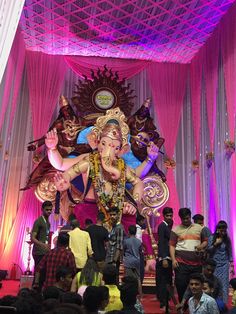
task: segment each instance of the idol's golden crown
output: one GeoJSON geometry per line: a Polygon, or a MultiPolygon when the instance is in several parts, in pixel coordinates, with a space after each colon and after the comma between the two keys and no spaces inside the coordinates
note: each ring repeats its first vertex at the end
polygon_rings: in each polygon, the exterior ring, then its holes
{"type": "Polygon", "coordinates": [[[126,122],[126,118],[122,111],[118,108],[114,108],[114,109],[107,110],[106,115],[99,117],[96,121],[96,123],[92,130],[97,136],[98,140],[99,139],[103,136],[107,136],[113,139],[115,139],[121,141],[123,147],[124,146],[128,144],[128,140],[129,128],[126,122]]]}

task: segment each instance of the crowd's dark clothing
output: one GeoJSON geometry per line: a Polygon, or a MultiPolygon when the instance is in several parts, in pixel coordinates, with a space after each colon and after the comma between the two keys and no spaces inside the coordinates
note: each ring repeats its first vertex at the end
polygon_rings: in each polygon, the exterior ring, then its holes
{"type": "Polygon", "coordinates": [[[124,307],[121,312],[123,314],[140,314],[140,312],[134,307],[124,307]]]}
{"type": "Polygon", "coordinates": [[[172,285],[172,263],[170,258],[169,247],[169,242],[171,230],[171,226],[170,226],[164,221],[158,225],[158,259],[156,265],[156,280],[157,292],[157,296],[160,300],[162,304],[160,305],[165,305],[167,301],[168,295],[168,291],[167,287],[172,285]],[[167,260],[168,262],[168,267],[166,268],[163,267],[163,260],[167,260]]]}
{"type": "MultiPolygon", "coordinates": [[[[36,234],[35,238],[39,241],[43,243],[47,243],[49,242],[50,224],[43,216],[40,216],[34,223],[33,227],[31,232],[36,234]]],[[[38,255],[42,256],[46,253],[45,249],[40,246],[41,245],[34,244],[33,247],[32,254],[33,256],[38,255]]]]}
{"type": "Polygon", "coordinates": [[[158,225],[158,256],[159,260],[168,259],[166,258],[170,259],[169,244],[171,229],[171,227],[164,221],[158,225]]]}
{"type": "Polygon", "coordinates": [[[106,263],[115,263],[117,275],[116,273],[116,281],[118,285],[119,283],[119,276],[120,260],[120,256],[119,259],[116,261],[114,260],[116,255],[117,250],[121,251],[119,256],[123,253],[123,249],[124,231],[123,225],[118,223],[114,226],[109,234],[108,240],[109,238],[108,245],[106,255],[106,260],[105,258],[106,263]]]}
{"type": "Polygon", "coordinates": [[[189,280],[190,274],[197,273],[202,273],[202,266],[186,265],[188,264],[179,263],[179,265],[175,270],[175,283],[178,294],[179,300],[181,302],[187,287],[189,283],[189,280]]]}
{"type": "Polygon", "coordinates": [[[68,232],[72,230],[73,230],[73,229],[70,223],[67,223],[67,224],[63,226],[60,230],[60,232],[68,232]]]}
{"type": "MultiPolygon", "coordinates": [[[[46,220],[44,216],[41,216],[34,222],[33,227],[31,232],[32,234],[34,233],[37,240],[45,244],[49,242],[50,224],[48,220],[46,220]]],[[[34,269],[36,270],[40,262],[43,258],[47,252],[46,249],[39,245],[35,243],[34,243],[32,251],[32,255],[34,260],[34,269]]],[[[39,290],[41,290],[45,279],[45,272],[42,272],[40,276],[39,283],[39,290]]]]}
{"type": "Polygon", "coordinates": [[[106,256],[106,261],[107,263],[111,263],[114,262],[114,258],[117,250],[123,251],[123,250],[124,230],[122,224],[118,224],[114,226],[109,234],[109,238],[107,251],[106,256]]]}
{"type": "Polygon", "coordinates": [[[157,261],[156,266],[156,274],[157,292],[157,296],[160,301],[161,305],[165,305],[167,301],[169,293],[168,290],[169,286],[170,288],[172,284],[172,264],[171,260],[168,259],[168,267],[166,268],[163,267],[162,262],[163,261],[157,261]]]}
{"type": "Polygon", "coordinates": [[[74,276],[76,273],[76,268],[75,259],[73,254],[69,248],[61,247],[59,247],[52,250],[45,255],[41,261],[37,268],[37,271],[40,272],[44,271],[45,273],[45,278],[44,287],[52,286],[56,281],[56,273],[57,269],[59,266],[63,266],[67,267],[71,269],[74,276]]]}
{"type": "Polygon", "coordinates": [[[93,224],[95,225],[91,225],[87,228],[87,232],[89,233],[91,239],[91,243],[94,256],[94,259],[97,261],[104,261],[106,256],[106,250],[105,245],[108,241],[108,232],[106,228],[102,226],[93,224]]]}
{"type": "Polygon", "coordinates": [[[135,269],[139,276],[140,272],[140,253],[142,249],[142,244],[140,240],[134,237],[129,237],[124,240],[124,252],[123,261],[125,269],[127,268],[134,269],[135,269]]]}

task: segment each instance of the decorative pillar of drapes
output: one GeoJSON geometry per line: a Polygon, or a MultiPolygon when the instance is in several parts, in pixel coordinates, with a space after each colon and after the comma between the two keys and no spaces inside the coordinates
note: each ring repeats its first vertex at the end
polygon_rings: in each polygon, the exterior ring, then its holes
{"type": "MultiPolygon", "coordinates": [[[[235,144],[235,130],[236,108],[236,46],[236,21],[235,17],[236,11],[236,7],[234,7],[232,11],[227,16],[227,21],[225,18],[222,24],[221,33],[222,54],[223,60],[224,73],[226,96],[227,108],[227,112],[229,127],[229,138],[224,139],[230,141],[235,144]]],[[[236,195],[235,191],[236,187],[236,156],[235,151],[230,158],[231,162],[230,192],[230,202],[231,218],[232,218],[230,226],[232,236],[231,238],[233,241],[234,260],[236,260],[236,235],[235,231],[236,213],[236,195]]]]}
{"type": "Polygon", "coordinates": [[[52,116],[59,98],[61,89],[63,83],[66,70],[66,65],[62,56],[49,55],[39,52],[27,51],[26,58],[26,63],[27,75],[29,87],[29,93],[30,105],[32,113],[32,120],[34,139],[39,138],[44,135],[47,131],[52,118],[52,116]]]}
{"type": "Polygon", "coordinates": [[[105,64],[108,69],[112,69],[113,74],[117,71],[120,79],[126,78],[130,78],[137,74],[147,67],[150,63],[149,61],[141,60],[120,59],[116,58],[89,57],[79,56],[64,56],[65,60],[68,66],[77,74],[82,78],[84,74],[89,78],[91,78],[91,70],[96,72],[99,67],[103,72],[105,64]]]}
{"type": "MultiPolygon", "coordinates": [[[[210,153],[212,152],[214,155],[214,143],[216,120],[217,96],[218,70],[219,58],[219,34],[217,30],[213,35],[208,41],[204,49],[204,70],[206,86],[206,96],[207,114],[209,130],[210,144],[210,153]]],[[[209,181],[209,222],[208,222],[212,231],[214,229],[216,224],[220,217],[219,210],[217,189],[216,180],[215,168],[215,164],[213,161],[212,166],[208,167],[209,181]]]]}
{"type": "MultiPolygon", "coordinates": [[[[13,43],[9,57],[5,75],[5,79],[2,83],[4,87],[4,90],[2,100],[0,103],[0,113],[1,111],[0,120],[0,129],[2,140],[2,149],[6,149],[5,148],[8,142],[7,141],[11,136],[12,126],[16,109],[17,101],[21,85],[24,66],[25,60],[25,46],[23,38],[21,33],[19,29],[18,29],[13,43]],[[6,112],[10,113],[9,124],[5,123],[6,119],[6,112]],[[3,124],[6,127],[3,131],[3,124]]],[[[0,177],[5,176],[6,164],[4,158],[0,158],[0,177]]],[[[0,185],[0,208],[2,208],[2,198],[4,189],[3,186],[3,180],[1,180],[0,185]]]]}
{"type": "MultiPolygon", "coordinates": [[[[35,52],[28,51],[26,54],[26,66],[29,90],[31,113],[32,111],[32,123],[34,138],[36,139],[44,135],[48,129],[54,111],[59,97],[64,78],[66,67],[63,57],[59,56],[53,56],[35,52]]],[[[41,205],[34,195],[33,190],[25,191],[16,214],[7,224],[5,219],[3,220],[4,232],[0,231],[1,238],[0,251],[0,266],[9,269],[11,266],[11,262],[13,262],[23,266],[24,262],[21,258],[25,251],[24,248],[25,231],[27,226],[31,228],[36,217],[38,217],[41,212],[41,205]]],[[[7,220],[6,210],[7,212],[7,207],[4,212],[4,216],[7,220]]]]}
{"type": "MultiPolygon", "coordinates": [[[[203,60],[202,49],[197,56],[192,61],[190,65],[190,79],[191,91],[192,113],[192,119],[194,136],[195,152],[195,159],[199,165],[200,151],[200,143],[201,111],[201,95],[202,83],[201,85],[202,79],[202,66],[203,60]]],[[[196,189],[195,212],[200,213],[202,212],[201,197],[201,191],[200,176],[199,169],[197,166],[194,172],[195,178],[196,189]]]]}
{"type": "Polygon", "coordinates": [[[20,29],[18,29],[16,33],[9,57],[7,66],[6,71],[5,81],[4,88],[4,93],[1,106],[0,104],[1,111],[0,120],[0,131],[3,124],[5,113],[7,108],[11,108],[11,114],[10,123],[8,129],[11,130],[15,112],[16,108],[17,100],[18,95],[21,84],[23,71],[25,62],[25,45],[20,29]]]}
{"type": "MultiPolygon", "coordinates": [[[[186,90],[187,72],[187,65],[152,63],[148,69],[149,79],[151,85],[152,93],[159,123],[161,134],[165,139],[165,148],[167,156],[171,159],[173,159],[179,126],[180,117],[182,112],[183,101],[186,90]]],[[[173,207],[174,211],[174,220],[176,224],[179,220],[178,214],[179,204],[179,199],[176,187],[175,178],[173,169],[167,169],[167,182],[170,192],[170,196],[167,205],[173,207]]]]}
{"type": "Polygon", "coordinates": [[[13,263],[19,265],[22,270],[26,270],[28,251],[28,245],[25,241],[26,235],[26,228],[32,228],[34,220],[40,216],[41,212],[41,204],[36,198],[32,189],[31,190],[25,191],[21,200],[18,210],[16,218],[12,224],[9,235],[6,237],[1,233],[0,258],[0,265],[1,269],[11,269],[13,263]]]}
{"type": "Polygon", "coordinates": [[[7,62],[11,48],[17,28],[21,14],[24,4],[25,0],[8,0],[6,1],[1,1],[0,8],[0,84],[2,79],[7,62]]]}

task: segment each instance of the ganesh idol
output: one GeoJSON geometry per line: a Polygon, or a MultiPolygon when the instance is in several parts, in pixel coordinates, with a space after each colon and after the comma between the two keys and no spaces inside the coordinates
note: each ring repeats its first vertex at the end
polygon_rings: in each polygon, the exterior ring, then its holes
{"type": "Polygon", "coordinates": [[[53,167],[59,170],[54,177],[54,182],[58,191],[62,192],[68,190],[72,202],[74,198],[74,182],[80,177],[83,186],[79,193],[79,201],[74,210],[75,213],[82,227],[86,218],[91,218],[95,223],[98,210],[104,212],[108,225],[110,220],[109,213],[109,209],[113,207],[118,207],[120,211],[121,221],[126,229],[131,224],[135,224],[136,212],[139,208],[143,193],[144,187],[143,183],[141,179],[149,172],[158,155],[158,148],[154,143],[150,143],[147,150],[147,158],[135,169],[130,168],[121,157],[129,150],[128,136],[129,134],[129,128],[126,122],[125,116],[118,107],[114,109],[107,110],[106,115],[97,118],[96,123],[87,137],[88,142],[93,150],[91,153],[82,154],[74,158],[62,158],[57,148],[58,142],[58,136],[55,128],[47,133],[45,143],[48,149],[48,158],[53,167]],[[131,187],[128,191],[127,186],[131,187]]]}

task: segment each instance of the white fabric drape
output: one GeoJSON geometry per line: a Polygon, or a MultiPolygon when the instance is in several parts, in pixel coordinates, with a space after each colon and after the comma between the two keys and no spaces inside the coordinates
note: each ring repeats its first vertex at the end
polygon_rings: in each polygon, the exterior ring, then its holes
{"type": "Polygon", "coordinates": [[[7,62],[12,44],[15,36],[16,31],[19,21],[25,0],[1,0],[0,3],[0,84],[2,79],[7,62]]]}

